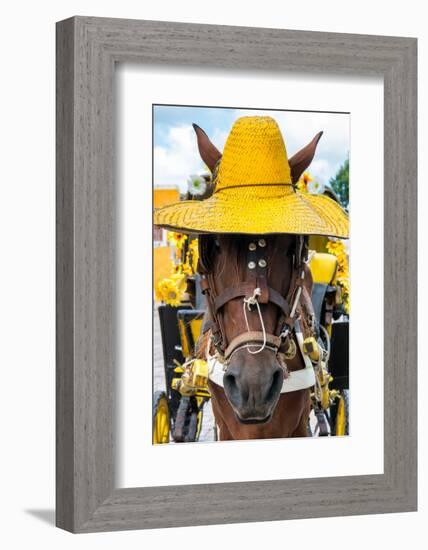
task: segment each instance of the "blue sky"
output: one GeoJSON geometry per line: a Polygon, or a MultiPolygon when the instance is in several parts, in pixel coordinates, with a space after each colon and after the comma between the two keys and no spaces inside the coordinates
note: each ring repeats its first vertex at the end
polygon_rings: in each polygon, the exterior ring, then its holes
{"type": "Polygon", "coordinates": [[[178,186],[182,192],[186,189],[186,182],[189,175],[206,171],[203,163],[200,158],[192,123],[196,123],[203,128],[217,148],[222,151],[229,132],[235,120],[241,116],[256,115],[268,115],[273,117],[280,126],[286,145],[289,157],[304,146],[320,131],[324,131],[309,171],[320,183],[327,184],[347,157],[349,153],[349,115],[336,113],[253,110],[207,107],[154,106],[154,186],[178,186]]]}

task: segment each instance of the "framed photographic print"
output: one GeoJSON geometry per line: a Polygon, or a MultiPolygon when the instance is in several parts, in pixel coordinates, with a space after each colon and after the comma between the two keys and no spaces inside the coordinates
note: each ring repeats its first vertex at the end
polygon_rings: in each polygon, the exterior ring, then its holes
{"type": "Polygon", "coordinates": [[[73,532],[84,532],[406,511],[416,510],[416,39],[404,38],[76,17],[57,23],[57,526],[73,532]]]}

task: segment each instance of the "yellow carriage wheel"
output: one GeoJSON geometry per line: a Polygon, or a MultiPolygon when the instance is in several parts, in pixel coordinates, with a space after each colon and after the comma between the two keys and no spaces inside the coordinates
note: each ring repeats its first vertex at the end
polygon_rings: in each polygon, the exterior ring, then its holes
{"type": "Polygon", "coordinates": [[[347,390],[343,390],[340,395],[338,400],[337,411],[335,426],[335,436],[342,436],[349,435],[349,395],[347,390]]]}
{"type": "Polygon", "coordinates": [[[153,444],[164,444],[169,443],[170,437],[170,417],[167,397],[165,392],[159,391],[154,394],[153,405],[153,444]]]}

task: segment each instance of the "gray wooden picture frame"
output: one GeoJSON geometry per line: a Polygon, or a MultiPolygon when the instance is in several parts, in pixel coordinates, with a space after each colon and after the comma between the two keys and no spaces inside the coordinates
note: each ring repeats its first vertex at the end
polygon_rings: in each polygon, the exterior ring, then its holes
{"type": "MultiPolygon", "coordinates": [[[[58,527],[74,532],[83,532],[277,520],[314,517],[413,511],[417,509],[417,285],[417,184],[417,41],[413,38],[359,35],[82,17],[76,17],[57,23],[57,394],[56,499],[58,527]],[[118,489],[114,485],[115,451],[115,269],[114,92],[114,70],[117,62],[250,70],[259,71],[380,75],[384,80],[384,293],[384,474],[378,475],[118,489]]],[[[368,311],[366,330],[370,338],[370,317],[368,311]]]]}

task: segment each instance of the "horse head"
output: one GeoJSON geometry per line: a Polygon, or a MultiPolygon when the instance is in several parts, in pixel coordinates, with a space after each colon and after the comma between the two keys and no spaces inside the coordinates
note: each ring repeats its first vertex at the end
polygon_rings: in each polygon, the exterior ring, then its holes
{"type": "MultiPolygon", "coordinates": [[[[294,295],[295,274],[298,267],[309,271],[300,263],[303,238],[292,234],[262,235],[220,235],[200,235],[200,271],[204,277],[212,326],[214,343],[224,356],[227,366],[223,379],[224,392],[238,420],[245,424],[269,423],[277,404],[287,370],[279,352],[281,332],[286,318],[290,315],[290,301],[294,295]]],[[[213,174],[214,184],[216,171],[221,160],[221,154],[200,127],[194,125],[201,157],[213,174]]],[[[310,143],[289,160],[292,180],[295,184],[313,159],[322,131],[310,143]]],[[[306,284],[311,285],[309,273],[306,284]]]]}

